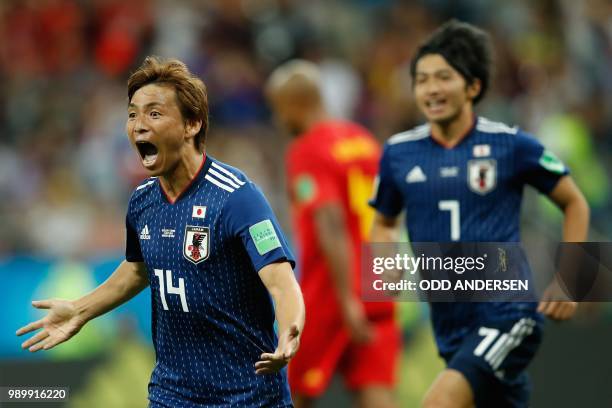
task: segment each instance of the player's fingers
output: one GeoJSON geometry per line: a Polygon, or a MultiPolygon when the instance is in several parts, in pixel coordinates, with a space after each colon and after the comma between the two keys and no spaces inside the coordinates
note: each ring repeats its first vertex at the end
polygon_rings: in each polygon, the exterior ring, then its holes
{"type": "Polygon", "coordinates": [[[43,340],[49,336],[48,332],[45,330],[43,330],[30,338],[26,341],[22,343],[21,347],[24,349],[28,348],[37,343],[43,340]]]}
{"type": "Polygon", "coordinates": [[[569,306],[568,314],[567,318],[570,318],[574,316],[578,308],[578,303],[574,302],[572,302],[569,306]]]}
{"type": "Polygon", "coordinates": [[[275,361],[259,361],[255,363],[255,368],[257,369],[272,368],[279,364],[279,362],[275,361]]]}
{"type": "Polygon", "coordinates": [[[282,355],[279,353],[262,353],[260,357],[261,360],[277,360],[282,359],[282,355]]]}
{"type": "Polygon", "coordinates": [[[34,301],[32,301],[32,305],[37,308],[40,309],[48,309],[52,307],[53,300],[36,300],[34,301]]]}
{"type": "Polygon", "coordinates": [[[277,372],[287,364],[283,362],[268,362],[268,363],[260,365],[256,365],[256,374],[266,374],[273,373],[277,372]]]}
{"type": "Polygon", "coordinates": [[[538,311],[543,314],[543,315],[548,316],[548,311],[550,304],[550,302],[546,301],[542,301],[541,303],[540,301],[540,306],[538,307],[538,311]]]}
{"type": "Polygon", "coordinates": [[[566,307],[565,302],[555,302],[555,307],[553,311],[551,313],[551,317],[555,320],[564,320],[565,313],[566,311],[566,307]]]}
{"type": "Polygon", "coordinates": [[[549,317],[550,317],[556,320],[558,319],[560,308],[560,302],[550,302],[550,305],[547,312],[549,317]]]}
{"type": "Polygon", "coordinates": [[[48,338],[47,338],[31,346],[28,350],[31,352],[36,352],[44,348],[45,346],[48,342],[49,341],[48,338]]]}
{"type": "Polygon", "coordinates": [[[572,302],[562,302],[559,314],[559,319],[565,320],[571,318],[573,315],[576,307],[574,303],[572,302]]]}
{"type": "Polygon", "coordinates": [[[274,360],[260,360],[255,363],[255,367],[263,367],[275,364],[276,361],[274,360]]]}
{"type": "Polygon", "coordinates": [[[52,336],[47,339],[43,345],[42,349],[46,350],[50,349],[64,342],[71,337],[61,334],[63,335],[57,336],[52,336]]]}
{"type": "Polygon", "coordinates": [[[16,331],[16,335],[19,336],[41,328],[43,327],[43,319],[41,319],[34,322],[32,322],[27,325],[23,327],[22,327],[16,331]]]}
{"type": "Polygon", "coordinates": [[[260,375],[267,374],[271,374],[276,372],[276,371],[269,368],[263,368],[255,371],[256,374],[260,375]]]}
{"type": "Polygon", "coordinates": [[[568,314],[568,307],[566,304],[562,303],[561,303],[557,312],[557,319],[560,320],[564,320],[567,318],[568,314]]]}
{"type": "Polygon", "coordinates": [[[552,302],[546,301],[548,302],[543,302],[544,304],[541,313],[542,313],[547,316],[550,316],[555,307],[554,302],[552,302]]]}
{"type": "Polygon", "coordinates": [[[556,304],[546,313],[546,316],[550,319],[555,320],[559,320],[559,306],[560,305],[556,304]]]}

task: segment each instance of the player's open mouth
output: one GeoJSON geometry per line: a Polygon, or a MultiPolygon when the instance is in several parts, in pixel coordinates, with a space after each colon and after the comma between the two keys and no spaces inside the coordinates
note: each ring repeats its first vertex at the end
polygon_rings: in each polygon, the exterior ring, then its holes
{"type": "Polygon", "coordinates": [[[157,147],[153,144],[149,142],[145,141],[139,141],[135,143],[144,165],[146,167],[150,166],[154,164],[156,160],[158,155],[158,151],[157,147]]]}
{"type": "Polygon", "coordinates": [[[430,100],[426,101],[426,106],[429,111],[433,113],[438,113],[442,111],[446,105],[446,99],[437,99],[433,100],[430,100]]]}

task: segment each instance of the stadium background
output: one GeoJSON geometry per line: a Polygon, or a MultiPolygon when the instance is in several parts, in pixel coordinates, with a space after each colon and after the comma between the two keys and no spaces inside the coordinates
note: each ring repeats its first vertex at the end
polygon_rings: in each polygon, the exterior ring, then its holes
{"type": "MultiPolygon", "coordinates": [[[[434,0],[424,1],[356,0],[216,0],[203,1],[103,0],[0,0],[0,264],[0,386],[17,385],[71,386],[71,407],[137,407],[145,404],[147,382],[153,362],[149,333],[149,300],[146,292],[111,314],[89,324],[73,341],[50,352],[32,355],[20,349],[14,330],[40,315],[29,306],[30,299],[48,297],[76,298],[106,278],[121,258],[124,244],[124,217],[130,191],[144,175],[124,133],[127,75],[149,54],[177,57],[203,78],[209,89],[211,127],[208,139],[208,153],[242,169],[262,187],[290,236],[285,193],[282,154],[287,141],[273,126],[261,90],[268,73],[280,63],[296,56],[321,63],[329,106],[336,115],[353,118],[369,127],[381,141],[422,121],[411,96],[407,63],[419,42],[449,16],[475,23],[492,32],[496,54],[496,73],[493,87],[477,111],[487,117],[518,125],[534,133],[569,165],[592,208],[591,240],[609,241],[612,234],[612,202],[610,188],[612,165],[612,3],[606,0],[434,0]]],[[[575,320],[563,325],[549,324],[544,345],[532,368],[535,407],[612,406],[611,343],[612,306],[587,304],[575,320]]],[[[433,347],[425,306],[405,303],[400,307],[406,347],[397,391],[402,407],[414,406],[441,365],[433,347]]],[[[560,237],[560,215],[531,192],[524,207],[524,239],[528,242],[554,241],[560,237]]],[[[348,406],[337,380],[319,406],[348,406]]]]}

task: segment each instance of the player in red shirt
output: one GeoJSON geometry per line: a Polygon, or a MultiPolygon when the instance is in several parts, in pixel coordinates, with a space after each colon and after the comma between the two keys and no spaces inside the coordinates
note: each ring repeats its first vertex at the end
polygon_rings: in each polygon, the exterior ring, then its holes
{"type": "Polygon", "coordinates": [[[388,302],[365,303],[359,298],[361,245],[367,239],[373,215],[367,203],[371,193],[381,151],[378,143],[366,129],[354,123],[329,118],[324,106],[319,85],[319,72],[315,64],[304,61],[291,61],[280,67],[272,74],[268,82],[267,91],[276,119],[283,128],[295,137],[286,156],[286,164],[294,228],[299,246],[300,281],[306,305],[306,320],[299,352],[289,365],[289,379],[296,408],[310,406],[326,389],[336,370],[343,375],[346,385],[355,395],[359,407],[394,407],[392,392],[401,344],[399,329],[394,317],[394,305],[388,302]]]}

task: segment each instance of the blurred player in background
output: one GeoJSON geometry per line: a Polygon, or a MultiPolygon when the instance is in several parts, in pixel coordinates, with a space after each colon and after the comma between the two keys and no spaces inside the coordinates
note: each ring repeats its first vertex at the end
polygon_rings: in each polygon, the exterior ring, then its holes
{"type": "Polygon", "coordinates": [[[310,406],[326,389],[335,372],[341,372],[347,386],[354,394],[358,407],[394,407],[392,395],[400,346],[400,334],[394,318],[394,304],[387,302],[364,304],[360,297],[360,271],[361,243],[367,238],[374,212],[367,206],[380,156],[380,147],[368,131],[356,124],[328,117],[321,94],[320,74],[316,64],[296,59],[276,69],[268,80],[267,91],[276,119],[295,138],[286,156],[287,177],[294,225],[300,249],[299,259],[301,267],[300,283],[303,291],[308,319],[302,336],[300,351],[289,365],[289,379],[297,408],[310,406]]]}
{"type": "MultiPolygon", "coordinates": [[[[384,147],[379,176],[380,182],[372,204],[377,211],[371,237],[373,242],[397,242],[399,213],[405,208],[408,233],[412,242],[438,242],[461,241],[484,242],[519,242],[519,220],[523,186],[529,184],[548,196],[564,213],[563,240],[573,242],[584,241],[588,231],[589,208],[583,196],[560,161],[531,136],[516,128],[475,116],[472,107],[483,98],[488,87],[491,66],[490,41],[486,33],[471,25],[451,21],[440,28],[419,48],[410,66],[415,100],[429,123],[390,138],[384,147]]],[[[438,349],[448,366],[432,384],[422,403],[427,407],[528,407],[529,391],[525,370],[535,354],[541,339],[542,314],[560,321],[574,315],[576,303],[552,301],[550,291],[546,291],[539,306],[534,303],[431,303],[432,321],[438,349]]]]}
{"type": "Polygon", "coordinates": [[[50,310],[45,317],[20,329],[18,335],[43,329],[22,345],[32,351],[47,350],[71,338],[90,320],[117,307],[150,285],[151,289],[153,342],[156,350],[156,364],[149,385],[150,406],[203,406],[280,407],[292,406],[284,367],[297,350],[304,319],[304,307],[301,293],[293,273],[294,260],[270,207],[260,190],[240,171],[205,154],[205,139],[208,122],[208,104],[205,86],[201,80],[193,76],[182,62],[148,57],[128,81],[128,118],[126,127],[129,139],[151,177],[135,189],[130,200],[126,219],[127,239],[125,259],[106,282],[89,294],[75,301],[54,299],[33,302],[34,307],[50,310]],[[270,296],[274,299],[280,335],[278,342],[274,330],[274,310],[270,296]]]}

